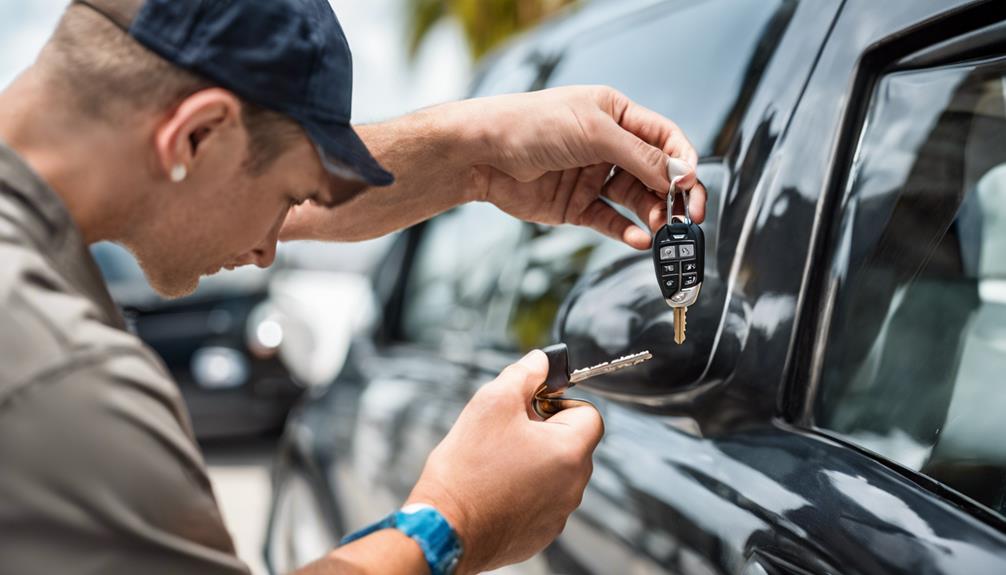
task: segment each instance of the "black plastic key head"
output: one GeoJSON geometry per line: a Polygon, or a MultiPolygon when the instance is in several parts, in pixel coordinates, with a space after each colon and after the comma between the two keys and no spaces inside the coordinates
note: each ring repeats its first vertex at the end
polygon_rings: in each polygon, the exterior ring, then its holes
{"type": "Polygon", "coordinates": [[[654,239],[652,252],[656,274],[662,294],[671,306],[687,306],[694,303],[704,278],[705,257],[704,234],[698,224],[674,221],[663,226],[657,233],[654,239]]]}
{"type": "Polygon", "coordinates": [[[549,370],[545,382],[545,393],[549,394],[563,391],[570,386],[570,373],[568,355],[568,349],[565,343],[559,343],[547,347],[543,349],[548,359],[548,364],[549,370]]]}

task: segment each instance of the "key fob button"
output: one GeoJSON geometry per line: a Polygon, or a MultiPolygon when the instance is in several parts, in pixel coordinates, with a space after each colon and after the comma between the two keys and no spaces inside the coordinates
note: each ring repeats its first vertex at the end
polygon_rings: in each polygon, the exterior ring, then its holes
{"type": "Polygon", "coordinates": [[[678,246],[678,250],[681,258],[691,258],[695,257],[695,248],[694,244],[689,243],[678,246]]]}
{"type": "Polygon", "coordinates": [[[690,260],[682,262],[682,271],[685,273],[693,273],[697,271],[697,264],[695,260],[690,260]]]}
{"type": "Polygon", "coordinates": [[[672,275],[676,275],[678,272],[678,263],[676,262],[661,264],[661,276],[672,275]]]}
{"type": "Polygon", "coordinates": [[[689,274],[684,274],[682,277],[682,286],[686,288],[694,286],[698,284],[698,276],[694,273],[689,274]]]}
{"type": "Polygon", "coordinates": [[[677,259],[677,246],[668,246],[660,248],[660,259],[663,261],[677,259]]]}
{"type": "Polygon", "coordinates": [[[670,293],[676,291],[678,287],[678,277],[665,277],[661,279],[666,292],[670,293]]]}

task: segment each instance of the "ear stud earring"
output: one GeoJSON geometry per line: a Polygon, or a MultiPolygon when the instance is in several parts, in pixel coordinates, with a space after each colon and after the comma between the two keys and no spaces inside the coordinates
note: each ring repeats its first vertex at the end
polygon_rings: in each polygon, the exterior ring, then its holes
{"type": "Polygon", "coordinates": [[[184,181],[187,177],[187,167],[181,164],[176,164],[172,169],[170,174],[170,178],[173,183],[180,183],[184,181]]]}

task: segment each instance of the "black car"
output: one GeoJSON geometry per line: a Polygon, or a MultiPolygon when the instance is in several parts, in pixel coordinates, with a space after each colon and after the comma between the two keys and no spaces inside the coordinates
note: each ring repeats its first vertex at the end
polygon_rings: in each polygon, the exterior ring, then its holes
{"type": "Polygon", "coordinates": [[[465,206],[403,236],[375,283],[384,304],[384,324],[372,337],[356,339],[338,379],[297,408],[282,440],[266,554],[272,568],[283,572],[322,553],[340,537],[382,516],[405,500],[426,459],[475,389],[529,347],[564,340],[576,367],[647,349],[656,357],[645,365],[592,380],[583,395],[598,404],[607,425],[587,493],[558,540],[531,561],[506,570],[517,573],[912,573],[1006,573],[1006,274],[1006,3],[995,1],[670,0],[589,4],[541,28],[496,56],[478,81],[476,95],[585,83],[606,83],[679,122],[701,153],[699,174],[710,190],[703,292],[688,312],[688,340],[676,346],[671,311],[662,298],[650,253],[627,253],[606,240],[516,223],[484,206],[465,206]]]}

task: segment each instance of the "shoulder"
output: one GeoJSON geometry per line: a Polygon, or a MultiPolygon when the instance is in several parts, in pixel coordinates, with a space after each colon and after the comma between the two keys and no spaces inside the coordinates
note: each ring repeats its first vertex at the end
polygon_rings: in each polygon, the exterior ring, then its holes
{"type": "Polygon", "coordinates": [[[0,457],[7,471],[0,475],[0,531],[19,534],[0,541],[0,554],[35,572],[50,572],[48,558],[38,555],[42,546],[57,554],[68,553],[82,540],[93,545],[87,555],[125,572],[244,572],[217,506],[199,449],[193,440],[181,402],[170,390],[174,387],[164,375],[141,356],[124,353],[107,356],[95,356],[39,380],[0,407],[0,457]],[[36,530],[19,531],[4,518],[19,517],[60,536],[41,538],[36,530]]]}
{"type": "Polygon", "coordinates": [[[5,565],[15,572],[74,572],[211,573],[245,573],[217,507],[216,501],[178,389],[156,356],[136,337],[104,322],[98,309],[54,270],[41,252],[0,235],[0,359],[0,458],[5,470],[0,476],[0,548],[5,565]]]}
{"type": "Polygon", "coordinates": [[[131,350],[148,358],[152,364],[159,365],[159,360],[134,336],[104,322],[96,305],[72,287],[35,248],[0,236],[0,261],[4,262],[0,272],[0,401],[27,383],[50,376],[52,372],[71,367],[76,358],[83,355],[94,355],[100,350],[131,350]]]}

